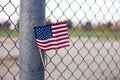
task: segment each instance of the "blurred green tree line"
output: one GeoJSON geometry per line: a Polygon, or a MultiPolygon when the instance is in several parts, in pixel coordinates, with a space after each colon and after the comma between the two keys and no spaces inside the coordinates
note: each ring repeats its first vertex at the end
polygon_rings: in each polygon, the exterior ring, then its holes
{"type": "MultiPolygon", "coordinates": [[[[68,29],[74,29],[74,28],[79,30],[88,31],[93,31],[91,30],[98,31],[104,31],[102,30],[107,31],[113,30],[113,31],[115,30],[111,29],[115,27],[117,31],[118,29],[120,31],[120,29],[117,28],[120,28],[118,26],[120,25],[116,24],[118,25],[115,25],[111,22],[110,21],[105,23],[101,23],[99,22],[95,24],[94,24],[90,21],[88,21],[85,23],[84,24],[80,23],[76,26],[72,24],[74,23],[70,20],[64,20],[63,23],[64,21],[67,22],[68,29]]],[[[49,18],[46,22],[46,24],[52,24],[53,23],[49,18]]]]}
{"type": "Polygon", "coordinates": [[[10,29],[11,23],[9,21],[5,21],[5,22],[0,23],[0,29],[10,29]]]}
{"type": "MultiPolygon", "coordinates": [[[[116,23],[116,25],[115,25],[111,22],[110,21],[105,23],[101,23],[99,22],[96,24],[94,24],[90,21],[85,22],[84,24],[80,23],[76,26],[72,24],[74,23],[70,20],[64,20],[61,22],[66,22],[68,27],[68,29],[76,29],[86,31],[90,30],[89,31],[95,30],[96,31],[101,31],[105,30],[109,31],[112,30],[116,30],[120,31],[119,25],[116,23]]],[[[5,22],[0,23],[0,29],[10,29],[11,24],[12,25],[9,21],[5,21],[5,22]]],[[[49,19],[47,20],[46,21],[46,25],[48,25],[53,23],[55,22],[53,22],[49,19]]],[[[19,19],[16,25],[14,25],[15,27],[15,29],[19,29],[19,19]]]]}

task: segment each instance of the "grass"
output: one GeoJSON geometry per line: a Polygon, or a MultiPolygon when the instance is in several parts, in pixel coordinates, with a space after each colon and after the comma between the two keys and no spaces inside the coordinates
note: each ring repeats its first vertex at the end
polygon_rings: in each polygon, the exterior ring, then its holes
{"type": "Polygon", "coordinates": [[[0,29],[0,37],[10,37],[8,36],[13,37],[18,37],[19,34],[18,31],[14,30],[6,30],[0,29]]]}
{"type": "MultiPolygon", "coordinates": [[[[69,30],[69,37],[87,37],[94,38],[105,39],[109,39],[120,40],[120,32],[116,31],[118,32],[112,31],[113,32],[109,31],[85,31],[77,29],[73,29],[75,30],[69,30]]],[[[18,37],[19,33],[18,31],[14,30],[6,30],[0,29],[0,37],[10,37],[8,36],[13,37],[18,37]]]]}
{"type": "Polygon", "coordinates": [[[118,32],[114,31],[90,31],[76,30],[70,30],[69,32],[69,36],[72,37],[90,37],[94,38],[107,39],[111,39],[120,40],[120,32],[116,31],[118,32]]]}

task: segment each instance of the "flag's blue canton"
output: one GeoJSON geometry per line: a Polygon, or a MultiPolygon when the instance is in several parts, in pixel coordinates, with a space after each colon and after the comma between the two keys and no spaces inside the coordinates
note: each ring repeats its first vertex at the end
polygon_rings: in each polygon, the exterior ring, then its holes
{"type": "Polygon", "coordinates": [[[34,28],[36,39],[42,40],[46,40],[50,38],[52,38],[52,32],[51,25],[46,25],[48,26],[37,26],[34,28]]]}

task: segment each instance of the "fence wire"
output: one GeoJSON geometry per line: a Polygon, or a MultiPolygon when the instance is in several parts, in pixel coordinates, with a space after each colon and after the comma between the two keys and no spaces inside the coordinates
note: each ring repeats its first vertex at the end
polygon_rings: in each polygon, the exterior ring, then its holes
{"type": "MultiPolygon", "coordinates": [[[[70,47],[65,48],[58,50],[57,51],[53,50],[47,52],[47,61],[45,75],[45,80],[120,80],[120,26],[120,18],[119,20],[120,14],[120,1],[118,0],[46,0],[46,24],[58,22],[63,21],[67,21],[69,26],[68,29],[69,33],[70,47]]],[[[19,51],[18,53],[19,48],[18,44],[19,40],[18,37],[19,31],[19,25],[18,27],[19,21],[19,0],[2,0],[0,4],[0,58],[0,80],[18,80],[19,73],[19,69],[17,65],[16,66],[16,61],[19,55],[19,51]]]]}

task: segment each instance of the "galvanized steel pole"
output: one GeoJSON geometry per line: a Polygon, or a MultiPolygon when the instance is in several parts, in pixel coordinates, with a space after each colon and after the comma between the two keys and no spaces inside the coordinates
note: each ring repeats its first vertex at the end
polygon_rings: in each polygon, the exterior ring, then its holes
{"type": "Polygon", "coordinates": [[[44,80],[44,68],[40,57],[38,48],[37,47],[35,39],[34,30],[32,24],[33,21],[35,24],[36,25],[45,25],[45,0],[20,0],[20,28],[19,33],[20,31],[19,40],[19,54],[20,52],[19,61],[19,65],[20,69],[19,80],[44,80]]]}

